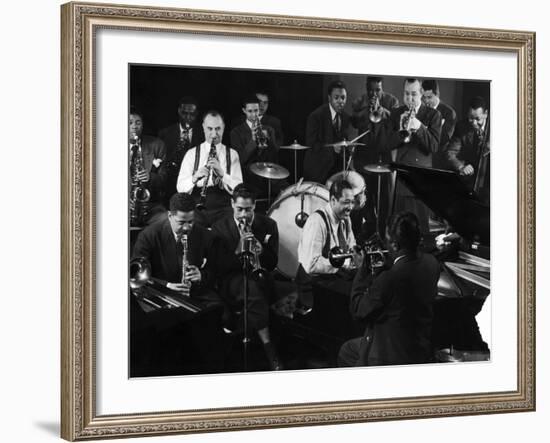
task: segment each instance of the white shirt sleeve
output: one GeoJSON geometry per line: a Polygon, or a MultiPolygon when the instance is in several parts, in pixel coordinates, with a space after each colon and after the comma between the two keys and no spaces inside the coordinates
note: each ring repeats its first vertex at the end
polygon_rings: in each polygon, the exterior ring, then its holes
{"type": "MultiPolygon", "coordinates": [[[[242,173],[239,156],[236,150],[231,149],[230,153],[231,159],[231,166],[230,168],[231,174],[224,173],[224,175],[222,178],[222,182],[225,189],[229,194],[232,194],[234,188],[239,184],[243,182],[242,173]]],[[[224,155],[223,167],[225,166],[226,160],[226,156],[224,155]]],[[[226,167],[224,167],[224,171],[226,171],[226,167]]]]}
{"type": "Polygon", "coordinates": [[[327,258],[322,256],[322,250],[325,244],[327,233],[326,225],[320,214],[314,212],[307,220],[302,232],[298,250],[298,259],[305,271],[309,274],[331,274],[335,273],[339,270],[332,266],[327,258]]]}
{"type": "Polygon", "coordinates": [[[193,176],[194,163],[195,159],[195,150],[200,148],[200,144],[199,146],[191,149],[187,151],[182,162],[179,173],[177,181],[177,191],[181,193],[183,192],[187,193],[191,193],[195,185],[194,185],[192,180],[193,176]]]}

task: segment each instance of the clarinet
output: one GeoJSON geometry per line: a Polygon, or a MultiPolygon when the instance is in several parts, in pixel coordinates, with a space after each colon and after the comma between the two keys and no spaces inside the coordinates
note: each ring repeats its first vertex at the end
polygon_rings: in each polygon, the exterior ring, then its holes
{"type": "Polygon", "coordinates": [[[181,240],[183,248],[182,267],[182,284],[186,285],[190,284],[190,281],[185,277],[188,266],[189,268],[188,249],[188,234],[185,230],[181,237],[181,240]]]}
{"type": "MultiPolygon", "coordinates": [[[[207,166],[208,172],[201,190],[200,197],[199,201],[196,207],[201,210],[205,209],[206,205],[206,197],[208,184],[213,176],[213,168],[207,166]]],[[[217,158],[216,147],[214,143],[212,143],[207,159],[207,163],[212,159],[217,158]]]]}

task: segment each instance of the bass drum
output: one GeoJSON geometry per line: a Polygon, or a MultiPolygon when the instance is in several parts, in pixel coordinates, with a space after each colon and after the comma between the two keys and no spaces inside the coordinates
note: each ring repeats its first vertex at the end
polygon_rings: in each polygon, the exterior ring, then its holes
{"type": "Polygon", "coordinates": [[[329,192],[327,188],[321,184],[313,182],[301,182],[284,189],[270,208],[267,215],[275,220],[278,226],[279,238],[279,253],[277,270],[286,277],[294,279],[296,275],[298,267],[298,246],[302,230],[295,222],[295,217],[301,210],[302,195],[304,197],[303,210],[306,214],[310,215],[317,210],[325,206],[329,200],[329,192]]]}

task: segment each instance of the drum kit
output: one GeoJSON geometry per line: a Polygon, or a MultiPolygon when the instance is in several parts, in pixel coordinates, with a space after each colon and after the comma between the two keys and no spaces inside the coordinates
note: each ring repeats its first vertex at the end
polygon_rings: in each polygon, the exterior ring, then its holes
{"type": "MultiPolygon", "coordinates": [[[[297,253],[302,228],[310,214],[323,207],[329,202],[329,188],[336,180],[343,179],[347,180],[352,186],[355,199],[354,209],[361,209],[366,204],[366,184],[363,176],[351,168],[354,152],[357,147],[365,147],[366,143],[358,143],[359,139],[368,133],[367,131],[350,141],[346,140],[324,145],[327,148],[331,148],[338,152],[342,152],[343,165],[341,171],[331,176],[324,185],[316,182],[305,182],[297,177],[297,152],[311,148],[300,144],[296,140],[291,144],[279,148],[294,151],[294,184],[283,190],[269,208],[267,215],[277,223],[280,235],[278,269],[284,276],[293,279],[296,275],[299,263],[297,253]]],[[[287,178],[290,174],[288,170],[282,166],[271,162],[257,162],[250,165],[249,169],[253,173],[268,180],[268,206],[271,201],[271,180],[287,178]]],[[[380,213],[380,199],[381,175],[393,172],[389,165],[380,161],[376,163],[365,165],[362,169],[367,173],[378,174],[378,195],[376,209],[376,218],[380,213]]],[[[377,219],[377,228],[379,223],[377,219]]]]}

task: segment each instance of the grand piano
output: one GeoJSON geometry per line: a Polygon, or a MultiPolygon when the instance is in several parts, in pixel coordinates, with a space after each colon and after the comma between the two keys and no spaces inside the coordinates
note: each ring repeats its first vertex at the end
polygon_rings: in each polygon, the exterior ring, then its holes
{"type": "Polygon", "coordinates": [[[465,185],[457,174],[450,171],[392,164],[392,169],[396,171],[397,179],[405,185],[416,197],[422,200],[441,221],[439,233],[435,227],[434,235],[424,239],[424,249],[432,252],[441,261],[441,273],[438,285],[438,294],[434,306],[433,344],[436,351],[435,358],[440,361],[462,361],[489,360],[490,350],[480,333],[476,318],[490,293],[490,208],[482,202],[478,196],[465,185]],[[435,248],[435,235],[447,233],[448,244],[440,250],[435,248]]]}

